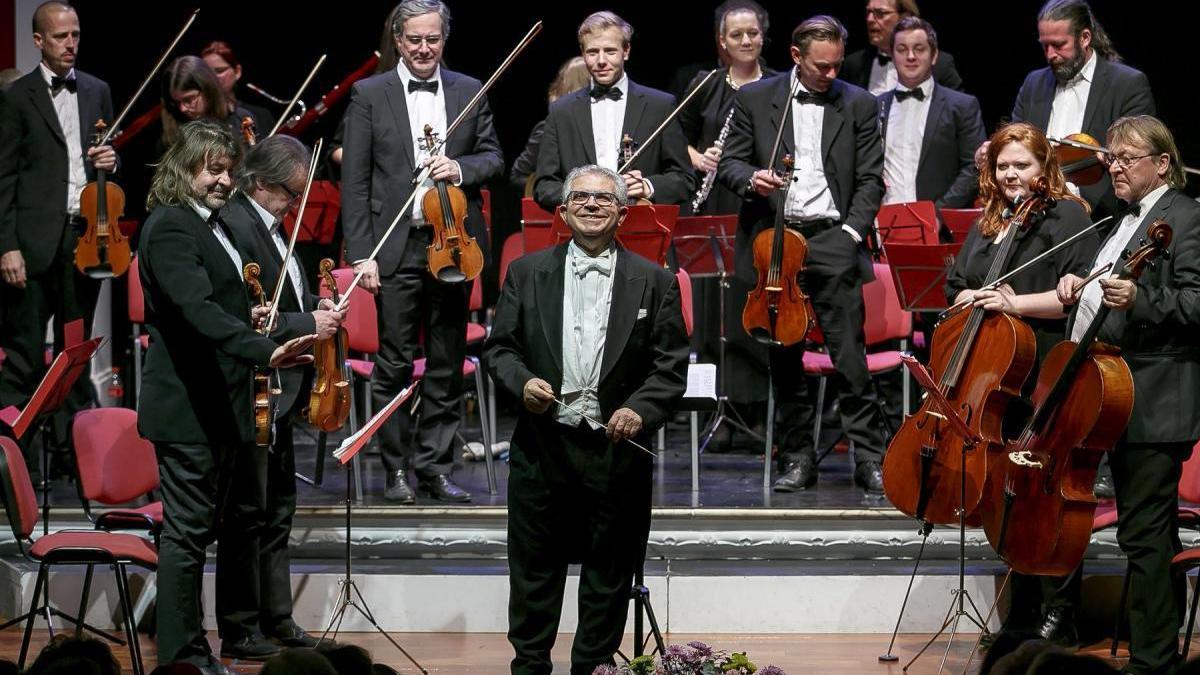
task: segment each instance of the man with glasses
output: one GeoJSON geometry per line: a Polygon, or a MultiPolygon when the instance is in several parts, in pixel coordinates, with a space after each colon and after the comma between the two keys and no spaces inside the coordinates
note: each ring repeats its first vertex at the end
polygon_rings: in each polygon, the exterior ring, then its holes
{"type": "MultiPolygon", "coordinates": [[[[232,492],[242,515],[242,536],[218,548],[218,563],[216,613],[222,656],[241,659],[265,659],[279,652],[281,647],[314,647],[317,642],[293,621],[288,544],[296,503],[295,466],[292,421],[308,404],[312,367],[275,370],[281,394],[277,395],[273,440],[270,448],[251,447],[239,455],[232,492]]],[[[297,204],[306,184],[310,152],[297,138],[278,134],[258,143],[246,153],[238,175],[238,188],[221,213],[243,262],[257,262],[261,270],[260,280],[269,301],[277,285],[287,248],[286,232],[280,227],[284,216],[297,204]]],[[[275,330],[269,335],[278,342],[312,333],[325,340],[334,336],[345,314],[332,311],[333,302],[325,298],[317,302],[294,254],[288,261],[275,330]]]]}
{"type": "Polygon", "coordinates": [[[419,347],[427,359],[415,439],[410,437],[411,422],[406,409],[388,421],[378,436],[386,475],[385,499],[411,505],[416,497],[407,480],[410,456],[422,493],[440,501],[465,502],[472,498],[450,478],[458,429],[470,284],[440,282],[427,271],[427,248],[433,240],[432,227],[423,214],[422,197],[439,180],[461,187],[469,198],[465,229],[487,250],[487,233],[482,213],[481,186],[503,171],[503,159],[486,98],[456,129],[440,153],[431,157],[422,140],[426,124],[440,137],[481,87],[480,81],[439,66],[450,30],[450,10],[439,0],[405,0],[395,10],[392,31],[400,60],[396,68],[356,83],[345,120],[342,172],[342,199],[346,257],[362,273],[361,287],[378,296],[380,347],[372,380],[374,409],[380,409],[411,382],[414,362],[419,347]],[[416,188],[416,197],[375,259],[368,259],[412,192],[412,179],[421,166],[430,168],[429,176],[416,188]]]}
{"type": "Polygon", "coordinates": [[[566,177],[559,199],[572,241],[516,260],[509,269],[496,311],[496,322],[486,350],[488,367],[496,383],[521,402],[512,448],[508,486],[509,638],[515,653],[510,672],[523,675],[551,673],[550,653],[558,629],[568,563],[581,562],[577,628],[571,658],[571,674],[590,674],[599,664],[611,664],[624,632],[635,570],[641,570],[649,530],[653,461],[647,449],[652,433],[670,418],[685,388],[688,348],[677,282],[669,271],[614,244],[614,236],[627,211],[626,179],[610,169],[590,165],[573,169],[566,177]]]}
{"type": "MultiPolygon", "coordinates": [[[[675,108],[674,96],[630,81],[624,69],[630,53],[633,27],[613,12],[601,11],[588,16],[580,25],[577,35],[581,51],[592,80],[591,85],[558,99],[550,106],[538,159],[534,198],[545,209],[552,210],[559,204],[564,177],[575,167],[593,163],[618,172],[623,166],[624,137],[627,133],[635,147],[644,144],[675,108]]],[[[679,122],[675,118],[649,146],[641,148],[637,160],[623,174],[630,199],[644,199],[660,204],[680,204],[692,198],[695,188],[695,176],[687,152],[687,142],[679,122]]]]}
{"type": "MultiPolygon", "coordinates": [[[[901,19],[921,16],[916,0],[869,0],[866,7],[866,26],[869,45],[846,56],[838,77],[867,90],[874,95],[878,96],[895,88],[898,80],[896,65],[893,61],[892,38],[894,28],[901,19]]],[[[932,71],[936,84],[953,89],[962,89],[963,81],[956,69],[953,55],[941,50],[932,71]]]]}
{"type": "Polygon", "coordinates": [[[1169,253],[1135,280],[1104,275],[1078,290],[1081,279],[1069,274],[1057,284],[1059,301],[1075,308],[1069,323],[1069,338],[1079,340],[1103,306],[1111,309],[1098,333],[1098,341],[1119,347],[1134,379],[1134,407],[1124,435],[1109,455],[1119,513],[1117,541],[1128,559],[1130,659],[1123,673],[1171,673],[1177,660],[1178,633],[1184,616],[1186,580],[1172,569],[1171,558],[1181,550],[1176,513],[1182,466],[1200,437],[1200,354],[1194,337],[1200,326],[1200,206],[1182,191],[1187,179],[1171,131],[1153,116],[1141,115],[1117,119],[1107,133],[1108,165],[1116,196],[1124,204],[1118,220],[1098,253],[1092,269],[1111,263],[1119,270],[1125,252],[1139,248],[1152,222],[1163,218],[1174,230],[1169,253]]]}

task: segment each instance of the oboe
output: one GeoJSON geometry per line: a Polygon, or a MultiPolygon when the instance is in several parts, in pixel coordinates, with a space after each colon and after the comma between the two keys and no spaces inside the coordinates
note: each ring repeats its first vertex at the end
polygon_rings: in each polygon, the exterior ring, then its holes
{"type": "MultiPolygon", "coordinates": [[[[692,203],[693,212],[698,212],[700,207],[705,201],[711,190],[715,181],[716,173],[716,167],[706,172],[703,182],[692,203]]],[[[717,138],[713,145],[719,149],[723,149],[724,143],[729,133],[734,112],[734,109],[731,107],[717,138]]]]}

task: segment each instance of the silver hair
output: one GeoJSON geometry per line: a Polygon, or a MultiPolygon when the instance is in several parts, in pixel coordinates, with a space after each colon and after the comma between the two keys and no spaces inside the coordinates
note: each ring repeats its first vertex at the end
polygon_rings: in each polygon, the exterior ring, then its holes
{"type": "Polygon", "coordinates": [[[247,151],[238,175],[238,188],[247,195],[256,188],[256,184],[267,185],[284,185],[300,170],[306,172],[311,160],[310,150],[301,142],[290,135],[277,134],[259,142],[247,151]]]}
{"type": "Polygon", "coordinates": [[[600,175],[610,180],[614,186],[614,192],[619,206],[626,206],[628,201],[627,190],[624,179],[614,171],[607,168],[592,164],[574,168],[569,173],[563,183],[561,199],[561,204],[566,205],[574,182],[580,177],[587,175],[600,175]]]}
{"type": "Polygon", "coordinates": [[[430,13],[437,13],[441,19],[442,33],[443,40],[449,37],[451,22],[451,13],[447,5],[439,0],[403,0],[394,11],[391,29],[394,38],[400,37],[403,33],[404,24],[407,20],[430,13]]]}

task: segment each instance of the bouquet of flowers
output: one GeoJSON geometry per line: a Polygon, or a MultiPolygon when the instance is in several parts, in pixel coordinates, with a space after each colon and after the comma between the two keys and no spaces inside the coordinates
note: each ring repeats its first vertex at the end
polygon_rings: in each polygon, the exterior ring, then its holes
{"type": "Polygon", "coordinates": [[[774,666],[770,666],[760,671],[755,664],[748,659],[745,652],[737,652],[731,653],[713,649],[703,642],[694,641],[683,646],[671,644],[656,664],[654,657],[649,655],[639,656],[623,666],[602,665],[593,670],[593,675],[750,675],[756,673],[760,675],[786,675],[784,671],[774,666]]]}

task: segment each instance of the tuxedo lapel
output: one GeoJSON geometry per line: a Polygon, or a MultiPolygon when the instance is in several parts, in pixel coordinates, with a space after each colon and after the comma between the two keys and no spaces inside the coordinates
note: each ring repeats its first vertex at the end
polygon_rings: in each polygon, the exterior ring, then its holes
{"type": "Polygon", "coordinates": [[[580,144],[584,151],[585,163],[590,164],[596,164],[596,149],[591,114],[591,102],[587,87],[573,94],[574,98],[571,102],[571,117],[575,120],[580,144]]]}
{"type": "Polygon", "coordinates": [[[822,158],[826,173],[832,172],[833,167],[831,163],[830,152],[835,139],[844,125],[845,117],[843,110],[843,103],[842,90],[846,85],[836,80],[828,92],[830,102],[824,106],[822,133],[822,158]]]}
{"type": "Polygon", "coordinates": [[[1081,130],[1086,132],[1091,126],[1101,99],[1106,95],[1111,79],[1111,68],[1109,62],[1104,58],[1097,56],[1093,77],[1089,90],[1089,95],[1085,107],[1081,130]]]}
{"type": "Polygon", "coordinates": [[[932,96],[924,130],[921,149],[918,163],[917,174],[919,175],[928,156],[927,150],[931,144],[938,130],[952,128],[942,122],[948,111],[948,106],[940,85],[934,84],[932,96]]]}
{"type": "Polygon", "coordinates": [[[1044,129],[1048,126],[1054,97],[1056,90],[1056,81],[1052,71],[1046,67],[1037,85],[1038,90],[1034,95],[1028,121],[1040,129],[1044,129]]]}
{"type": "MultiPolygon", "coordinates": [[[[77,71],[77,94],[78,112],[80,124],[81,146],[85,152],[90,147],[95,130],[94,125],[101,115],[99,99],[96,89],[92,85],[91,81],[79,76],[77,71]]],[[[91,169],[91,163],[86,161],[85,166],[91,169]]],[[[106,124],[111,124],[114,120],[105,120],[106,124]]]]}
{"type": "MultiPolygon", "coordinates": [[[[442,69],[441,74],[444,101],[446,112],[447,125],[451,124],[456,119],[463,109],[466,102],[461,84],[461,79],[458,74],[442,69]]],[[[446,146],[449,147],[450,139],[446,138],[446,146]]]]}
{"type": "Polygon", "coordinates": [[[628,265],[628,258],[634,253],[619,248],[612,284],[612,296],[601,369],[599,379],[602,383],[615,365],[626,345],[638,318],[641,300],[646,282],[644,277],[631,275],[628,265]]]}
{"type": "Polygon", "coordinates": [[[640,86],[631,81],[627,84],[629,92],[626,103],[622,129],[622,139],[626,134],[635,141],[635,148],[646,140],[654,130],[643,128],[648,125],[642,123],[646,120],[645,110],[646,106],[645,96],[640,86]]]}
{"type": "Polygon", "coordinates": [[[31,100],[35,109],[41,114],[44,120],[56,138],[65,146],[65,137],[50,97],[49,89],[41,75],[40,70],[35,70],[26,80],[25,92],[31,100]]]}
{"type": "Polygon", "coordinates": [[[392,71],[384,87],[386,97],[392,110],[392,120],[401,141],[402,149],[410,167],[416,167],[413,151],[413,140],[410,125],[409,112],[407,108],[406,95],[404,85],[397,72],[392,71]]]}
{"type": "Polygon", "coordinates": [[[540,321],[545,339],[551,355],[551,361],[558,370],[557,381],[562,382],[562,329],[563,317],[562,310],[564,290],[564,273],[567,244],[561,244],[554,250],[553,255],[542,264],[535,273],[536,282],[534,292],[540,321]]]}
{"type": "Polygon", "coordinates": [[[771,98],[771,104],[773,111],[771,117],[771,128],[773,133],[778,133],[780,119],[785,120],[778,155],[770,159],[772,168],[779,162],[783,155],[794,153],[794,124],[793,115],[790,106],[792,100],[791,93],[791,82],[789,77],[785,76],[780,78],[780,83],[771,98]]]}

